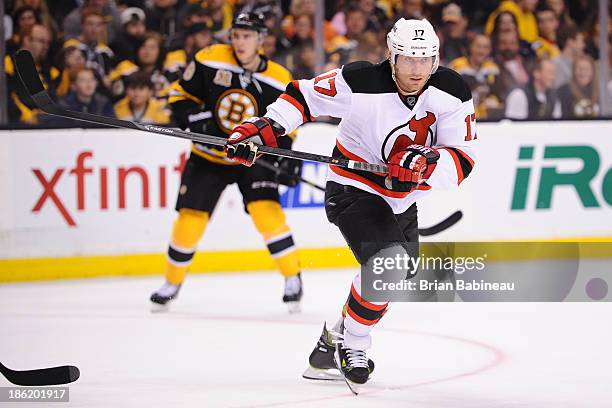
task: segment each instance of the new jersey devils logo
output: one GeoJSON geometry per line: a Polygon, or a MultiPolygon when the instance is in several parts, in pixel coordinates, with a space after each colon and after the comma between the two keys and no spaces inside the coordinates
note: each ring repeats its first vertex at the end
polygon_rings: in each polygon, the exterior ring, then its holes
{"type": "Polygon", "coordinates": [[[417,144],[425,146],[430,146],[435,144],[435,137],[431,127],[436,122],[436,117],[431,111],[426,111],[426,115],[419,119],[414,116],[406,123],[395,128],[386,136],[381,149],[381,155],[384,161],[388,162],[389,157],[395,153],[405,149],[408,145],[417,144]]]}

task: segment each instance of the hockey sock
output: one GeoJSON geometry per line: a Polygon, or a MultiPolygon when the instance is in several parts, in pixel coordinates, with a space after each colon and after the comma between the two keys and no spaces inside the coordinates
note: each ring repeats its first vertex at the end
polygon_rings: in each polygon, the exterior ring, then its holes
{"type": "Polygon", "coordinates": [[[282,275],[287,277],[296,275],[300,270],[298,255],[290,230],[286,223],[285,215],[279,203],[271,200],[259,200],[247,204],[247,209],[257,229],[263,237],[265,241],[269,251],[282,275]]]}
{"type": "Polygon", "coordinates": [[[361,298],[361,272],[358,272],[354,277],[346,304],[344,305],[342,314],[344,318],[344,344],[351,348],[362,350],[369,348],[371,343],[370,333],[374,326],[384,315],[388,308],[389,302],[369,302],[361,298]]]}
{"type": "Polygon", "coordinates": [[[202,236],[209,219],[209,214],[205,212],[188,209],[181,209],[173,227],[172,235],[167,254],[167,261],[166,280],[170,283],[176,285],[181,284],[185,277],[188,268],[191,264],[196,248],[198,242],[202,236]]]}

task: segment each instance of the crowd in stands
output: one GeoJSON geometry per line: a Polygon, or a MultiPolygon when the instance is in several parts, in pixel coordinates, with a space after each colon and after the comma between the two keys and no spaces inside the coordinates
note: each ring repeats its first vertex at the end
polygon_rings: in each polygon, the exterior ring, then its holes
{"type": "MultiPolygon", "coordinates": [[[[39,113],[20,83],[10,56],[20,49],[31,50],[40,75],[51,94],[66,108],[147,123],[172,124],[166,100],[171,83],[179,79],[189,60],[199,50],[214,43],[226,42],[233,17],[240,11],[257,11],[264,15],[268,29],[261,51],[269,58],[289,68],[297,79],[315,77],[315,0],[67,0],[59,2],[44,0],[8,0],[6,4],[5,29],[6,56],[4,62],[7,78],[9,123],[75,125],[39,113]]],[[[386,34],[398,18],[428,18],[437,29],[441,42],[441,64],[457,71],[466,79],[472,90],[478,119],[496,119],[507,117],[517,119],[591,118],[601,114],[597,62],[601,57],[612,61],[612,55],[599,55],[598,0],[482,0],[477,2],[464,0],[341,0],[325,2],[323,32],[324,72],[359,59],[377,63],[387,58],[386,34]]],[[[612,94],[612,82],[606,89],[612,94]]]]}

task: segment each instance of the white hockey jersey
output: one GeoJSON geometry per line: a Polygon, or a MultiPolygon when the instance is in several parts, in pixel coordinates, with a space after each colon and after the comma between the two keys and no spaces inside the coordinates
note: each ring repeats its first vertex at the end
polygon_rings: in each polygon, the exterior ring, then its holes
{"type": "Polygon", "coordinates": [[[440,154],[440,158],[428,180],[411,193],[390,190],[385,185],[385,175],[341,168],[330,164],[327,180],[341,184],[350,185],[381,196],[386,200],[396,214],[402,213],[433,188],[446,188],[460,184],[469,174],[474,166],[476,137],[474,108],[469,87],[460,75],[448,68],[440,67],[430,78],[420,95],[412,97],[400,97],[391,75],[390,63],[386,61],[375,65],[365,62],[355,62],[308,80],[293,81],[277,101],[268,106],[266,116],[276,121],[289,132],[317,116],[326,115],[341,118],[333,156],[377,164],[387,164],[390,156],[412,144],[435,147],[440,154]]]}

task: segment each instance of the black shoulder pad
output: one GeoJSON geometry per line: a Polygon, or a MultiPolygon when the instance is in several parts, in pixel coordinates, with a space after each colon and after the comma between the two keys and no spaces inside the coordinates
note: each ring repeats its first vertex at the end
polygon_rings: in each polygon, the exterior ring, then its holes
{"type": "Polygon", "coordinates": [[[427,86],[433,86],[461,100],[462,103],[472,99],[471,91],[467,83],[460,74],[453,70],[445,67],[440,66],[434,74],[433,74],[428,81],[427,86]]]}
{"type": "Polygon", "coordinates": [[[392,78],[390,64],[387,60],[378,64],[374,64],[364,61],[358,61],[345,65],[342,69],[342,75],[353,93],[365,93],[369,94],[380,93],[390,93],[397,92],[396,86],[392,78]]]}

